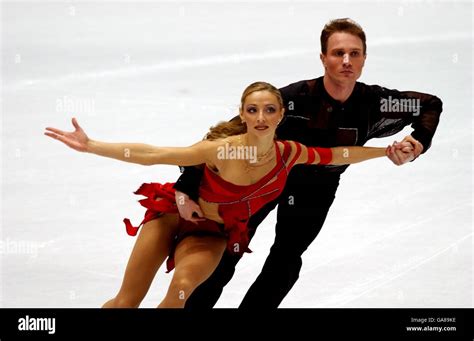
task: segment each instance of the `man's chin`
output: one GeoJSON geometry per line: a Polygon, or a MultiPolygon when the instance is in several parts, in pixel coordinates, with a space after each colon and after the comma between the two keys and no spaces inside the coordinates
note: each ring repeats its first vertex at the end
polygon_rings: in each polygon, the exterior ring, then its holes
{"type": "Polygon", "coordinates": [[[343,78],[356,78],[357,76],[357,74],[353,71],[349,71],[345,72],[341,72],[339,75],[343,78]]]}
{"type": "Polygon", "coordinates": [[[358,78],[355,74],[351,73],[353,74],[344,74],[338,75],[337,80],[341,85],[350,85],[354,84],[357,80],[358,78]]]}

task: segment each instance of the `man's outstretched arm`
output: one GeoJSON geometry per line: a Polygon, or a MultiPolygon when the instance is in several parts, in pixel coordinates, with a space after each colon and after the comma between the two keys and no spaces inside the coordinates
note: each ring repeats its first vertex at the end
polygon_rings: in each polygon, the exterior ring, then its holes
{"type": "Polygon", "coordinates": [[[400,165],[413,160],[430,148],[433,137],[437,128],[442,110],[442,101],[436,96],[419,92],[391,90],[377,86],[368,86],[373,97],[372,101],[374,106],[371,112],[369,126],[368,139],[375,137],[385,137],[393,135],[399,132],[406,126],[412,124],[413,132],[401,141],[406,148],[402,149],[398,149],[390,153],[389,157],[395,164],[400,165]],[[407,151],[409,146],[413,147],[411,151],[407,151]]]}

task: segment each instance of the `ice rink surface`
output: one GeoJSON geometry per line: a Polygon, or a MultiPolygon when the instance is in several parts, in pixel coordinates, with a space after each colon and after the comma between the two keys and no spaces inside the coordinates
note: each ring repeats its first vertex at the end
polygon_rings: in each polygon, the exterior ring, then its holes
{"type": "MultiPolygon", "coordinates": [[[[182,146],[198,142],[210,126],[236,114],[242,90],[253,81],[264,80],[281,87],[298,80],[316,78],[324,73],[319,60],[319,35],[324,24],[332,18],[351,17],[362,25],[367,35],[368,55],[361,82],[434,94],[444,101],[444,110],[431,149],[414,162],[398,168],[384,158],[349,167],[344,176],[322,231],[304,255],[300,279],[280,307],[473,307],[472,134],[472,2],[314,2],[280,1],[222,3],[211,1],[174,3],[72,2],[1,2],[1,56],[2,60],[1,127],[1,307],[97,307],[116,294],[135,238],[127,236],[121,219],[128,217],[137,224],[145,213],[133,193],[142,182],[176,181],[180,169],[172,166],[140,166],[76,152],[42,135],[46,125],[72,131],[70,120],[74,115],[91,138],[113,142],[143,142],[157,145],[182,146]]],[[[263,222],[250,246],[254,253],[245,255],[216,307],[236,307],[259,273],[274,238],[275,211],[263,222]]],[[[161,301],[171,277],[162,267],[141,307],[154,307],[161,301]]],[[[392,138],[370,140],[367,146],[384,146],[411,133],[410,127],[392,138]]]]}

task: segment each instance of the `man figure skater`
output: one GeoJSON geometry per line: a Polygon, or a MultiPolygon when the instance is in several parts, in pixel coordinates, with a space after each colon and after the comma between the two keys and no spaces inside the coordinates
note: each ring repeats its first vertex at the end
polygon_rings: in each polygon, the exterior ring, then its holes
{"type": "MultiPolygon", "coordinates": [[[[367,51],[365,33],[359,25],[349,18],[331,20],[324,28],[321,34],[321,61],[325,70],[323,77],[297,82],[280,89],[286,106],[285,118],[276,132],[279,139],[295,140],[309,146],[330,147],[345,145],[363,145],[372,138],[386,137],[397,133],[410,123],[414,131],[401,141],[403,148],[391,148],[390,159],[397,165],[402,165],[415,159],[428,150],[437,127],[442,109],[442,101],[435,96],[416,92],[391,90],[375,85],[368,85],[357,82],[364,65],[367,51]]],[[[291,171],[284,191],[278,199],[270,203],[249,220],[250,239],[257,227],[267,215],[278,204],[275,240],[261,272],[246,294],[239,308],[248,309],[276,309],[297,281],[302,264],[301,256],[321,230],[339,184],[340,176],[348,166],[313,166],[299,165],[291,171]]],[[[211,277],[193,292],[186,304],[186,309],[204,309],[213,307],[222,293],[223,288],[232,277],[240,257],[227,252],[211,277]]],[[[197,197],[197,191],[202,172],[196,168],[186,168],[175,185],[178,207],[183,218],[195,221],[203,214],[192,199],[197,197]]]]}

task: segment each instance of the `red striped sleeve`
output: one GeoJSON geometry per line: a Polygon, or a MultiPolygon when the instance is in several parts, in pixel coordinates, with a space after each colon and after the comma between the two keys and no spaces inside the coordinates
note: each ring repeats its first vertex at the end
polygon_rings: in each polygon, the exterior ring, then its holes
{"type": "Polygon", "coordinates": [[[332,160],[332,152],[331,148],[312,147],[308,147],[308,149],[313,149],[319,154],[320,160],[319,164],[321,165],[325,165],[330,164],[330,163],[332,160]]]}
{"type": "Polygon", "coordinates": [[[283,159],[286,165],[288,162],[288,160],[292,150],[291,145],[286,141],[284,140],[280,142],[283,142],[284,146],[283,159]]]}
{"type": "Polygon", "coordinates": [[[295,141],[293,141],[295,144],[296,148],[296,152],[293,158],[290,163],[289,162],[288,168],[291,169],[299,157],[301,153],[302,149],[301,144],[295,141]]]}
{"type": "Polygon", "coordinates": [[[314,148],[308,147],[307,146],[308,158],[306,162],[306,164],[312,164],[314,162],[315,158],[315,152],[314,148]]]}

